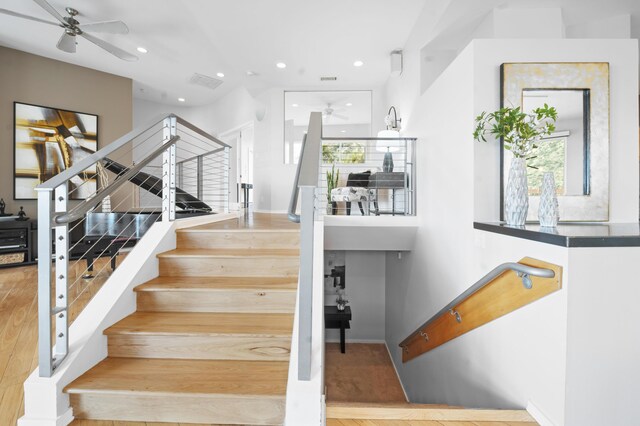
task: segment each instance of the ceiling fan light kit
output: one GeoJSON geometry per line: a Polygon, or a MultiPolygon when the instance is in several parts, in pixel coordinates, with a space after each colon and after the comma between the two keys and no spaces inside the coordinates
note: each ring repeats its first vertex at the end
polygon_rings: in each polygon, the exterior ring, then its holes
{"type": "Polygon", "coordinates": [[[122,60],[129,61],[137,61],[138,57],[129,53],[124,50],[119,48],[114,45],[92,35],[87,31],[94,32],[116,34],[127,34],[129,30],[125,23],[121,21],[109,21],[81,24],[75,17],[79,15],[78,10],[67,6],[65,10],[68,16],[64,17],[52,6],[45,0],[33,0],[59,22],[53,22],[1,8],[0,13],[20,18],[42,23],[61,27],[64,31],[56,45],[59,50],[69,53],[76,53],[76,36],[80,36],[122,60]]]}

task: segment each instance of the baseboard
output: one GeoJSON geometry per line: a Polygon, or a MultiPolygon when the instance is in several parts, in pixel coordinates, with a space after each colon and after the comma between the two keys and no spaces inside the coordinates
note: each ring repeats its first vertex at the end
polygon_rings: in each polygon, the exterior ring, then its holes
{"type": "Polygon", "coordinates": [[[406,391],[403,383],[401,379],[398,371],[394,362],[393,361],[393,357],[387,344],[385,340],[384,344],[386,348],[392,363],[395,372],[402,389],[406,400],[408,402],[410,402],[406,391]]]}
{"type": "Polygon", "coordinates": [[[66,426],[70,424],[74,419],[73,412],[70,406],[65,413],[57,418],[50,419],[36,418],[28,418],[26,415],[18,419],[17,426],[66,426]]]}
{"type": "Polygon", "coordinates": [[[536,421],[540,426],[556,426],[536,405],[529,401],[527,405],[526,410],[536,421]]]}

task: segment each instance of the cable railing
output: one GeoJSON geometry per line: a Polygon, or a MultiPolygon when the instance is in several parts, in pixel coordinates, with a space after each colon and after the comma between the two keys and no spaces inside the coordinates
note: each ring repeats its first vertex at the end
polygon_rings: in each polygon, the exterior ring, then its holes
{"type": "MultiPolygon", "coordinates": [[[[181,217],[229,212],[229,146],[178,116],[171,114],[160,117],[132,131],[94,153],[89,153],[81,160],[37,187],[38,207],[38,308],[39,330],[39,373],[41,377],[50,377],[69,353],[69,316],[78,301],[87,302],[96,290],[95,279],[108,273],[107,268],[116,269],[118,260],[126,257],[126,252],[138,242],[156,221],[171,221],[181,217]]],[[[74,148],[66,145],[65,150],[74,148]]]]}
{"type": "Polygon", "coordinates": [[[506,314],[561,288],[561,268],[556,265],[525,257],[519,262],[507,262],[496,267],[445,306],[398,344],[403,349],[403,361],[407,361],[477,327],[506,314]],[[517,280],[522,285],[515,285],[517,280]]]}
{"type": "Polygon", "coordinates": [[[325,137],[322,141],[322,158],[318,179],[318,213],[328,215],[365,216],[396,215],[407,216],[416,214],[416,176],[415,161],[416,138],[404,137],[393,138],[359,137],[325,137]]]}

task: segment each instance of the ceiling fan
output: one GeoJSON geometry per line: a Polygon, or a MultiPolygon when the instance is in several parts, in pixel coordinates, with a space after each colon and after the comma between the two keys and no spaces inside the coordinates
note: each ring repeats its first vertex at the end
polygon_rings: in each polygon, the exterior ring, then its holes
{"type": "Polygon", "coordinates": [[[72,53],[76,53],[76,36],[80,36],[84,38],[117,57],[126,61],[135,61],[139,58],[105,41],[90,34],[86,31],[116,34],[127,34],[129,30],[125,23],[121,21],[109,21],[81,24],[74,18],[80,13],[75,9],[67,6],[65,10],[68,15],[64,17],[52,6],[45,0],[33,0],[37,4],[60,22],[54,22],[23,14],[5,9],[0,9],[0,13],[12,16],[61,27],[64,31],[57,44],[57,48],[65,52],[72,53]]]}
{"type": "MultiPolygon", "coordinates": [[[[330,121],[332,118],[336,118],[342,120],[349,120],[349,117],[336,113],[336,110],[333,108],[331,103],[327,103],[326,107],[322,110],[322,115],[326,122],[330,121]]],[[[344,110],[344,108],[343,108],[339,110],[337,111],[339,112],[344,110]]]]}

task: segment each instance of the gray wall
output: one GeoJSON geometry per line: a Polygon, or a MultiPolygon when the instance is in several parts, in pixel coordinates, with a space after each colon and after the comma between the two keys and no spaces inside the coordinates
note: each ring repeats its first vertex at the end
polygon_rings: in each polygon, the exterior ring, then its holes
{"type": "Polygon", "coordinates": [[[7,205],[7,212],[17,213],[19,206],[23,206],[29,217],[36,218],[36,202],[24,200],[13,201],[13,165],[14,101],[94,114],[98,115],[99,146],[103,147],[132,129],[132,80],[122,77],[34,55],[21,51],[0,47],[0,197],[4,198],[7,205]]]}
{"type": "MultiPolygon", "coordinates": [[[[384,342],[385,338],[385,252],[365,251],[346,251],[346,297],[349,301],[352,311],[351,329],[346,332],[347,342],[384,342]]],[[[326,341],[339,341],[339,330],[326,330],[326,341]]],[[[335,305],[336,293],[329,294],[325,293],[325,305],[335,305]]]]}

